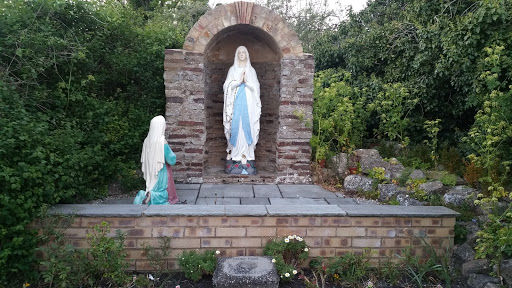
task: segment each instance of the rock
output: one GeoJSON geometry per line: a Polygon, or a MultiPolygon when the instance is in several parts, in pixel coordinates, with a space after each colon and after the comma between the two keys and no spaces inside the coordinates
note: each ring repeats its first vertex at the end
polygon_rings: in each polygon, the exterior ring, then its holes
{"type": "Polygon", "coordinates": [[[426,192],[427,193],[439,193],[443,191],[444,186],[441,181],[434,181],[430,182],[424,183],[418,185],[418,188],[426,192]]]}
{"type": "Polygon", "coordinates": [[[385,169],[385,177],[390,180],[399,178],[404,168],[404,167],[396,158],[392,158],[389,162],[384,161],[376,149],[359,149],[354,151],[354,153],[359,159],[360,166],[362,171],[367,174],[374,168],[381,167],[385,169]]]}
{"type": "Polygon", "coordinates": [[[499,279],[487,275],[477,274],[473,274],[470,274],[467,282],[468,286],[468,288],[485,288],[485,287],[488,283],[495,284],[499,284],[499,279]]]}
{"type": "Polygon", "coordinates": [[[359,156],[359,161],[361,168],[363,172],[367,173],[371,170],[376,167],[382,167],[386,166],[387,162],[384,161],[377,150],[375,149],[359,149],[354,151],[354,153],[358,158],[359,156]]]}
{"type": "Polygon", "coordinates": [[[277,273],[275,266],[272,262],[272,257],[266,256],[245,256],[243,257],[222,257],[218,259],[217,266],[212,279],[215,287],[227,288],[236,287],[262,288],[269,287],[278,288],[280,279],[277,273]]]}
{"type": "Polygon", "coordinates": [[[475,260],[472,260],[463,264],[462,267],[462,273],[464,276],[468,276],[471,274],[487,274],[492,271],[491,270],[489,264],[489,260],[487,259],[479,259],[475,260]]]}
{"type": "Polygon", "coordinates": [[[409,195],[403,194],[398,194],[397,196],[397,200],[398,200],[401,206],[423,206],[422,202],[419,201],[415,199],[409,197],[409,195]]]}
{"type": "Polygon", "coordinates": [[[452,188],[443,196],[443,197],[445,204],[452,204],[458,206],[467,201],[472,205],[474,205],[473,202],[476,198],[477,190],[475,189],[463,186],[456,186],[452,188]]]}
{"type": "Polygon", "coordinates": [[[504,286],[508,287],[512,287],[512,259],[508,259],[510,260],[505,260],[501,262],[501,275],[506,285],[504,286]]]}
{"type": "Polygon", "coordinates": [[[338,153],[340,154],[336,155],[332,158],[332,162],[334,166],[334,169],[339,176],[344,175],[348,170],[348,157],[346,153],[338,153]]]}
{"type": "Polygon", "coordinates": [[[486,288],[499,288],[502,287],[498,284],[492,283],[488,283],[483,287],[486,288]]]}
{"type": "Polygon", "coordinates": [[[386,179],[390,180],[393,179],[398,179],[401,175],[404,169],[405,169],[403,165],[395,158],[392,158],[388,164],[389,164],[387,168],[386,169],[385,175],[386,179]]]}
{"type": "Polygon", "coordinates": [[[407,193],[406,189],[395,184],[379,184],[378,186],[379,196],[379,200],[382,201],[388,201],[395,195],[401,193],[407,193]]]}
{"type": "Polygon", "coordinates": [[[465,180],[459,176],[456,176],[456,185],[465,185],[467,184],[465,180]]]}
{"type": "Polygon", "coordinates": [[[372,179],[368,177],[360,175],[348,175],[344,180],[344,187],[345,191],[361,191],[368,192],[373,190],[373,185],[374,179],[372,179]]]}
{"type": "Polygon", "coordinates": [[[454,266],[459,267],[460,267],[465,263],[473,260],[475,256],[475,253],[473,248],[466,243],[464,243],[455,249],[453,252],[452,259],[453,257],[454,266]]]}
{"type": "Polygon", "coordinates": [[[421,179],[426,178],[426,177],[425,173],[421,170],[419,169],[414,169],[409,176],[409,178],[413,180],[417,179],[421,179]]]}

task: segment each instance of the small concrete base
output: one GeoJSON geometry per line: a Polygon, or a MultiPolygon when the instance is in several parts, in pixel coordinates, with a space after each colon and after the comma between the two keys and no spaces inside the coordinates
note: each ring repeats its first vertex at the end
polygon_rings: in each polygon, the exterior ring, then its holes
{"type": "Polygon", "coordinates": [[[279,278],[275,266],[272,262],[272,257],[266,256],[243,256],[241,257],[223,257],[218,259],[217,266],[213,276],[213,283],[215,287],[226,288],[278,288],[279,284],[279,278]]]}

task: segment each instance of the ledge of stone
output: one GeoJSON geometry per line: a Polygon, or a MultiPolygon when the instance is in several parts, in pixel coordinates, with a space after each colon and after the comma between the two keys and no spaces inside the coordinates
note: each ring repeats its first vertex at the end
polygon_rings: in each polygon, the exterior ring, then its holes
{"type": "Polygon", "coordinates": [[[86,217],[140,217],[147,208],[148,207],[144,205],[122,204],[108,204],[102,205],[80,204],[61,204],[53,206],[49,213],[55,215],[59,214],[68,215],[74,215],[86,217]]]}
{"type": "Polygon", "coordinates": [[[51,214],[69,214],[86,217],[127,217],[158,216],[340,216],[363,217],[429,217],[433,218],[450,217],[455,217],[460,214],[444,206],[402,206],[380,205],[153,205],[149,206],[143,205],[121,204],[102,205],[86,204],[60,204],[54,206],[50,211],[51,214]]]}
{"type": "Polygon", "coordinates": [[[347,214],[344,210],[339,207],[335,205],[265,205],[269,216],[344,216],[347,214]]]}
{"type": "Polygon", "coordinates": [[[347,212],[347,216],[362,217],[372,216],[373,217],[447,217],[454,217],[460,214],[448,208],[441,206],[407,206],[385,205],[338,205],[339,207],[347,212]]]}
{"type": "Polygon", "coordinates": [[[144,212],[144,216],[224,216],[225,212],[225,205],[150,205],[144,212]]]}

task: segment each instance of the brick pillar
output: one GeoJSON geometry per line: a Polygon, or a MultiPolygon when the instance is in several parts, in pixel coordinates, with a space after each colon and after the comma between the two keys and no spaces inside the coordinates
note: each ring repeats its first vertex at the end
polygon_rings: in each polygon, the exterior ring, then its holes
{"type": "Polygon", "coordinates": [[[177,164],[173,167],[174,179],[177,183],[203,183],[204,159],[204,148],[206,137],[205,123],[204,90],[204,68],[203,64],[204,58],[203,53],[191,52],[175,49],[168,49],[165,51],[164,72],[164,76],[166,100],[166,117],[167,129],[166,134],[168,143],[177,156],[177,164]]]}
{"type": "Polygon", "coordinates": [[[311,147],[309,143],[312,133],[313,82],[314,74],[314,57],[310,54],[306,54],[299,56],[286,56],[281,59],[281,81],[279,119],[279,129],[277,135],[277,183],[311,183],[311,147]],[[298,115],[304,116],[302,122],[298,115]],[[308,126],[306,122],[310,123],[308,126]]]}

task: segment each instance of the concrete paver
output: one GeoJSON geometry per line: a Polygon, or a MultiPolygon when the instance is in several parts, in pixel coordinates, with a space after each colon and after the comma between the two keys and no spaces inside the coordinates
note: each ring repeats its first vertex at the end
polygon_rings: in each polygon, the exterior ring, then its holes
{"type": "Polygon", "coordinates": [[[270,205],[269,198],[263,197],[259,197],[255,198],[241,198],[241,205],[270,205]]]}
{"type": "Polygon", "coordinates": [[[269,198],[271,205],[330,205],[323,199],[301,198],[300,198],[269,198]]]}
{"type": "Polygon", "coordinates": [[[255,197],[278,198],[282,196],[279,189],[277,185],[255,185],[253,186],[255,197]]]}
{"type": "Polygon", "coordinates": [[[279,184],[278,186],[281,193],[284,198],[297,198],[301,197],[306,198],[337,198],[338,196],[333,192],[328,191],[316,185],[299,185],[283,184],[279,184]]]}
{"type": "Polygon", "coordinates": [[[358,205],[356,201],[350,198],[326,198],[325,200],[331,205],[358,205]]]}
{"type": "Polygon", "coordinates": [[[210,197],[227,197],[231,198],[236,197],[254,197],[253,185],[224,184],[202,184],[200,190],[199,194],[199,198],[210,197]]]}

